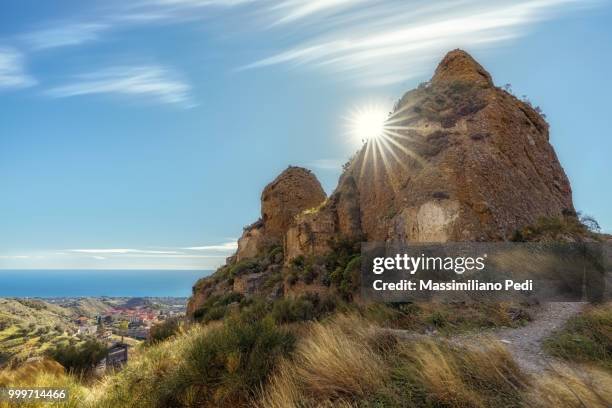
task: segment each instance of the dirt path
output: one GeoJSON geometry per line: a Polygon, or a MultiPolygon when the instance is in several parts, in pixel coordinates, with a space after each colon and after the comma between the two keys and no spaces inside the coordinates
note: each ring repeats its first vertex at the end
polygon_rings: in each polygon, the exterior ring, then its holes
{"type": "Polygon", "coordinates": [[[517,328],[507,328],[494,331],[488,334],[504,343],[513,356],[518,365],[525,371],[531,373],[537,373],[542,371],[550,366],[550,362],[555,359],[543,352],[542,345],[543,340],[548,337],[556,330],[560,329],[569,318],[579,313],[585,305],[585,303],[572,302],[553,302],[541,305],[533,317],[533,320],[523,327],[517,328]]]}
{"type": "MultiPolygon", "coordinates": [[[[550,362],[555,361],[553,357],[547,355],[542,348],[542,342],[556,330],[561,328],[568,319],[581,311],[586,303],[572,302],[552,302],[541,305],[531,313],[533,320],[523,327],[515,328],[507,328],[484,331],[476,334],[465,334],[448,337],[446,340],[456,345],[475,346],[486,339],[496,339],[504,344],[522,370],[529,373],[538,373],[550,367],[550,362]]],[[[425,335],[403,330],[395,330],[389,329],[388,331],[405,340],[414,340],[436,336],[429,334],[425,335]]]]}

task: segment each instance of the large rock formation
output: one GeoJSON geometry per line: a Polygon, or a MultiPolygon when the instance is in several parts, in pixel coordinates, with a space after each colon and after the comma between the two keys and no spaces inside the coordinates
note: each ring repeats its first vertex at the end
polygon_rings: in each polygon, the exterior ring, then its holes
{"type": "Polygon", "coordinates": [[[310,253],[322,253],[329,249],[326,243],[330,236],[363,234],[370,241],[393,240],[427,242],[504,240],[519,228],[545,216],[557,216],[574,210],[569,182],[549,142],[548,125],[540,113],[528,103],[495,86],[488,72],[464,51],[456,50],[446,55],[438,67],[431,81],[405,94],[396,105],[387,122],[385,136],[367,142],[346,171],[328,204],[316,214],[300,216],[297,224],[289,232],[286,242],[288,256],[310,253]],[[359,228],[346,227],[342,220],[350,220],[349,225],[361,224],[359,228]],[[337,206],[338,202],[351,202],[350,206],[337,206]]]}
{"type": "MultiPolygon", "coordinates": [[[[307,170],[291,166],[263,190],[262,198],[262,219],[246,229],[239,241],[237,253],[213,280],[200,282],[195,288],[189,310],[194,311],[212,294],[229,289],[242,294],[257,293],[271,273],[282,278],[272,280],[274,293],[287,293],[288,274],[293,274],[292,261],[300,256],[323,255],[330,252],[335,242],[376,241],[403,241],[430,242],[508,240],[513,233],[543,217],[554,217],[574,213],[570,184],[550,144],[548,125],[538,109],[495,86],[489,73],[463,50],[453,50],[445,56],[430,81],[407,93],[400,99],[386,122],[384,135],[368,141],[350,162],[333,194],[326,200],[318,180],[307,170]],[[233,269],[236,262],[256,257],[262,260],[258,267],[233,269]],[[282,261],[263,252],[272,245],[283,243],[282,261]],[[221,276],[229,276],[226,283],[221,276]]],[[[338,273],[332,277],[324,264],[318,264],[328,278],[313,281],[313,269],[303,270],[306,285],[329,285],[329,279],[342,279],[338,273]]]]}

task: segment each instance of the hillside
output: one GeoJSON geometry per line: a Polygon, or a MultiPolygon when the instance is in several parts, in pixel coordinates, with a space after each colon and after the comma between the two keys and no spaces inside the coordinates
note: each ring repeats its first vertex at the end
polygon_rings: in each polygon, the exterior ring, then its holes
{"type": "Polygon", "coordinates": [[[40,300],[28,299],[10,299],[0,298],[0,367],[8,362],[23,361],[30,357],[39,356],[52,346],[63,343],[67,344],[72,340],[69,332],[73,330],[75,325],[71,320],[76,317],[73,311],[40,300]]]}
{"type": "Polygon", "coordinates": [[[51,347],[73,344],[80,342],[73,335],[76,331],[75,319],[81,316],[92,318],[110,309],[109,305],[97,299],[83,298],[60,305],[38,299],[20,299],[0,298],[0,366],[10,362],[14,363],[42,355],[51,347]]]}

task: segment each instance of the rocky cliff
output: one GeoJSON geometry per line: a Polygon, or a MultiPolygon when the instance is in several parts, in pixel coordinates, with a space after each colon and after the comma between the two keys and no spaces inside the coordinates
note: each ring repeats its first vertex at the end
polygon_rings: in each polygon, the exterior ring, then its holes
{"type": "Polygon", "coordinates": [[[381,241],[392,240],[427,242],[507,240],[514,231],[544,216],[556,216],[574,212],[570,185],[550,143],[548,124],[532,106],[494,85],[488,72],[464,51],[456,50],[446,55],[438,67],[431,81],[405,94],[396,105],[386,124],[384,136],[367,143],[353,160],[328,203],[317,214],[301,214],[287,236],[287,254],[292,256],[324,252],[328,238],[337,234],[362,235],[369,240],[381,241]]]}
{"type": "MultiPolygon", "coordinates": [[[[253,293],[265,286],[266,276],[277,276],[274,287],[277,294],[291,292],[296,259],[321,256],[338,250],[337,242],[380,241],[392,240],[426,242],[506,240],[515,232],[541,218],[575,214],[569,182],[549,141],[549,127],[539,110],[495,85],[489,73],[466,52],[454,49],[443,58],[431,80],[408,92],[398,101],[386,122],[384,134],[367,142],[348,164],[334,193],[327,199],[317,180],[308,170],[290,167],[266,188],[262,195],[262,219],[246,229],[239,242],[237,255],[213,278],[197,283],[189,311],[196,311],[210,295],[234,287],[223,282],[221,275],[233,282],[238,278],[253,293]],[[249,259],[256,260],[257,268],[236,268],[249,259]],[[278,245],[282,245],[282,261],[276,256],[280,250],[278,245]],[[278,252],[270,258],[271,248],[278,252]]],[[[313,287],[343,280],[330,271],[330,263],[321,262],[316,271],[308,270],[306,282],[313,287]]]]}

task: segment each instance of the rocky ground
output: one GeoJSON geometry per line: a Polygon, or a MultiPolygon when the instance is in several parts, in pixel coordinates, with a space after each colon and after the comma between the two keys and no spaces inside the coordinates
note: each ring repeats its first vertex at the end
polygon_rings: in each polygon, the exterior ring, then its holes
{"type": "MultiPolygon", "coordinates": [[[[556,359],[546,354],[542,347],[542,342],[555,331],[560,329],[571,317],[579,313],[587,303],[580,302],[549,302],[541,305],[532,310],[532,320],[524,326],[516,328],[502,328],[475,333],[461,334],[448,337],[446,340],[453,344],[470,347],[474,347],[492,340],[502,342],[522,370],[528,373],[536,374],[548,369],[553,369],[553,363],[559,363],[556,359]]],[[[405,340],[413,340],[436,336],[438,333],[420,334],[406,330],[384,329],[405,340]]]]}
{"type": "Polygon", "coordinates": [[[576,302],[551,302],[542,305],[538,308],[532,321],[524,327],[516,328],[506,328],[495,331],[490,335],[506,345],[507,349],[511,352],[515,360],[525,372],[534,373],[538,373],[545,369],[550,368],[554,359],[546,354],[542,349],[542,342],[555,331],[560,329],[568,319],[580,312],[586,303],[576,302]]]}

